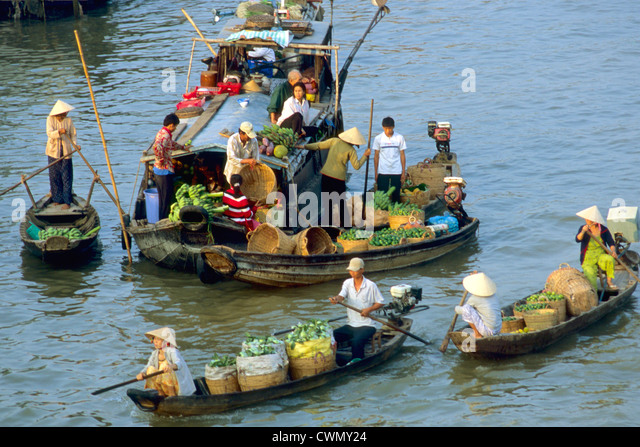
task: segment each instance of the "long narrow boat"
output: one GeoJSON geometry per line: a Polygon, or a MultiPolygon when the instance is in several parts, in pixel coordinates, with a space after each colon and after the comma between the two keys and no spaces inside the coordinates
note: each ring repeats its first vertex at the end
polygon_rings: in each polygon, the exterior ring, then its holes
{"type": "MultiPolygon", "coordinates": [[[[133,237],[143,256],[159,266],[191,273],[197,272],[202,247],[215,241],[232,241],[244,237],[244,227],[224,219],[212,218],[207,226],[197,229],[189,228],[182,223],[168,220],[149,221],[147,213],[147,197],[145,193],[153,182],[153,152],[150,145],[139,162],[144,170],[133,214],[125,223],[127,234],[133,237]]],[[[243,120],[252,122],[256,131],[271,125],[266,108],[270,100],[270,93],[266,91],[246,91],[239,94],[221,93],[207,98],[200,115],[182,119],[173,137],[180,143],[192,142],[192,152],[177,153],[173,158],[180,162],[183,170],[176,170],[176,184],[183,182],[190,184],[193,175],[190,171],[197,155],[214,172],[223,168],[226,162],[226,146],[229,133],[235,133],[243,120]],[[248,100],[248,106],[243,107],[238,99],[248,100]]],[[[337,59],[338,46],[332,44],[333,24],[312,20],[295,21],[294,39],[282,50],[287,56],[273,65],[283,72],[296,68],[317,80],[317,92],[311,103],[311,121],[309,125],[318,127],[323,138],[334,137],[344,129],[339,94],[346,79],[346,69],[354,56],[353,51],[339,73],[331,67],[337,59]]],[[[320,193],[320,171],[326,151],[310,151],[295,148],[282,158],[261,154],[259,161],[273,170],[276,185],[289,201],[297,202],[297,197],[290,197],[290,185],[297,185],[297,195],[307,191],[320,193]]],[[[216,39],[194,38],[194,48],[196,42],[217,45],[214,70],[207,71],[207,76],[212,73],[221,83],[225,78],[234,76],[232,63],[254,47],[280,48],[274,41],[261,40],[247,30],[245,37],[241,32],[247,21],[235,17],[227,20],[216,39]]],[[[373,19],[379,21],[386,13],[387,9],[379,8],[373,19]]],[[[277,82],[285,82],[284,78],[269,78],[272,90],[277,82]]],[[[370,25],[364,36],[372,29],[370,25]]],[[[228,84],[222,88],[231,88],[228,84]]]]}
{"type": "Polygon", "coordinates": [[[25,218],[20,225],[20,236],[26,248],[34,255],[49,263],[74,263],[85,260],[93,254],[97,245],[100,220],[97,211],[84,199],[74,195],[72,204],[69,209],[63,209],[59,206],[51,205],[51,197],[43,197],[32,207],[27,212],[25,218]],[[90,233],[88,237],[70,238],[66,236],[49,233],[45,239],[39,238],[40,231],[45,231],[50,228],[59,230],[75,228],[83,235],[90,233]]]}
{"type": "Polygon", "coordinates": [[[419,242],[362,251],[343,253],[311,255],[307,256],[292,254],[269,254],[246,251],[246,242],[243,247],[237,249],[227,245],[215,245],[202,248],[201,255],[207,270],[199,273],[203,282],[219,279],[231,279],[254,284],[279,287],[304,286],[321,283],[343,278],[346,266],[352,257],[357,256],[363,259],[368,273],[381,272],[414,266],[431,261],[452,251],[474,239],[480,224],[476,217],[471,222],[455,232],[419,242]]]}
{"type": "MultiPolygon", "coordinates": [[[[450,340],[460,351],[472,357],[483,358],[501,358],[526,354],[543,350],[569,335],[584,329],[596,323],[604,317],[627,304],[636,288],[637,282],[626,269],[618,265],[616,269],[614,282],[620,290],[615,292],[605,291],[597,306],[577,316],[572,317],[563,322],[543,330],[538,330],[525,333],[503,333],[496,336],[484,337],[476,339],[464,328],[450,333],[450,340]]],[[[637,271],[638,257],[634,251],[624,258],[631,269],[637,271]]],[[[526,298],[506,307],[503,310],[505,316],[512,316],[514,305],[526,302],[526,298]]]]}
{"type": "MultiPolygon", "coordinates": [[[[368,344],[365,351],[365,359],[352,363],[347,363],[351,356],[350,347],[339,347],[336,357],[337,367],[319,374],[285,382],[283,384],[255,390],[213,395],[209,393],[204,377],[195,380],[197,393],[187,396],[159,397],[157,393],[147,390],[131,389],[127,390],[127,394],[140,410],[163,415],[180,416],[190,416],[219,413],[236,408],[248,406],[310,390],[352,375],[356,375],[386,362],[400,350],[407,337],[404,333],[386,328],[382,331],[381,344],[372,346],[368,344]]],[[[401,330],[410,331],[413,320],[406,318],[402,318],[400,323],[396,323],[401,330]]]]}

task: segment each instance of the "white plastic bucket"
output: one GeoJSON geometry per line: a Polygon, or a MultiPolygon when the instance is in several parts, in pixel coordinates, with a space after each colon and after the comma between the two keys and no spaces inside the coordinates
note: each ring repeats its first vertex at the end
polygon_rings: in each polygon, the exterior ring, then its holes
{"type": "Polygon", "coordinates": [[[159,195],[157,189],[153,187],[153,189],[144,190],[145,200],[147,219],[148,223],[154,223],[158,222],[159,218],[159,195]]]}

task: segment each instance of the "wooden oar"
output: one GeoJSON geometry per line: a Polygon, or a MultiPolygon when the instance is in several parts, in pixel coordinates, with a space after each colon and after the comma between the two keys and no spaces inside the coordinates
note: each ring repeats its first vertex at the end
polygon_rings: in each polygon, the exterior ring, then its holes
{"type": "Polygon", "coordinates": [[[586,234],[590,237],[596,240],[599,245],[604,249],[606,253],[612,256],[622,267],[626,269],[629,273],[636,281],[640,283],[640,280],[637,275],[633,272],[631,268],[629,267],[616,256],[613,255],[612,251],[608,248],[596,237],[588,230],[587,230],[586,234]]]}
{"type": "MultiPolygon", "coordinates": [[[[365,177],[364,188],[362,202],[362,217],[364,220],[366,213],[366,205],[365,207],[366,199],[367,187],[369,171],[369,164],[370,156],[368,156],[366,164],[365,177]]],[[[370,115],[369,125],[368,144],[367,148],[370,148],[371,144],[372,125],[373,109],[374,101],[372,98],[371,102],[370,115]]]]}
{"type": "MultiPolygon", "coordinates": [[[[369,314],[369,318],[391,328],[392,329],[402,333],[415,339],[427,345],[431,343],[413,334],[398,327],[393,325],[387,321],[379,319],[370,315],[369,314]]],[[[349,305],[342,302],[338,303],[356,312],[361,313],[361,310],[349,305]]]]}
{"type": "MultiPolygon", "coordinates": [[[[104,388],[98,390],[91,393],[92,395],[96,395],[130,384],[140,380],[136,378],[121,383],[104,388]]],[[[147,379],[164,373],[166,371],[160,370],[153,373],[147,375],[143,374],[142,381],[147,379]]]]}
{"type": "MultiPolygon", "coordinates": [[[[439,349],[440,351],[444,353],[447,349],[450,337],[450,332],[452,332],[455,326],[456,321],[458,316],[458,314],[456,313],[448,329],[445,337],[439,349]]],[[[468,293],[465,289],[465,291],[460,302],[459,306],[463,306],[467,296],[468,293]]]]}

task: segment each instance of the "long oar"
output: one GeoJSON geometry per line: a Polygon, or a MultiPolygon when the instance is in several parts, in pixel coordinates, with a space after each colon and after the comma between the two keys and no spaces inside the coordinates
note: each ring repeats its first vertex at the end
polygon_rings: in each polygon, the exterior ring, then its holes
{"type": "MultiPolygon", "coordinates": [[[[362,201],[363,201],[362,206],[362,217],[364,220],[366,212],[366,208],[365,204],[366,202],[366,198],[368,178],[369,172],[370,157],[368,155],[366,165],[365,176],[364,189],[362,201]]],[[[372,125],[373,111],[374,101],[372,98],[371,102],[370,115],[369,125],[368,144],[367,148],[370,148],[371,144],[372,125]]]]}
{"type": "MultiPolygon", "coordinates": [[[[206,39],[202,33],[198,27],[189,15],[184,9],[181,9],[181,10],[185,16],[195,29],[196,31],[202,39],[206,39]]],[[[210,44],[205,40],[205,43],[212,53],[214,57],[218,57],[216,53],[210,44]]]]}
{"type": "MultiPolygon", "coordinates": [[[[450,336],[449,334],[453,331],[458,315],[457,313],[456,313],[448,329],[445,337],[439,349],[441,352],[445,352],[448,346],[450,336]]],[[[459,305],[460,306],[464,305],[468,292],[465,290],[459,305]]]]}
{"type": "MultiPolygon", "coordinates": [[[[92,101],[95,114],[103,145],[105,156],[111,179],[114,191],[115,201],[120,211],[121,211],[120,203],[116,184],[113,173],[105,139],[102,128],[90,79],[83,53],[79,35],[77,30],[73,30],[75,35],[80,56],[92,101]]],[[[120,221],[124,238],[127,246],[128,258],[130,265],[132,262],[132,258],[131,251],[129,247],[129,241],[126,233],[123,213],[119,212],[120,221]]]]}
{"type": "Polygon", "coordinates": [[[140,380],[144,380],[164,373],[166,371],[160,370],[153,373],[146,375],[144,373],[142,379],[136,379],[138,378],[133,379],[114,385],[104,388],[95,391],[90,394],[97,395],[129,384],[134,383],[140,380]]]}
{"type": "MultiPolygon", "coordinates": [[[[393,325],[387,321],[379,319],[370,315],[369,314],[369,318],[391,328],[392,329],[402,333],[415,339],[425,344],[426,345],[430,345],[431,343],[413,334],[398,327],[393,325]]],[[[349,305],[342,302],[338,303],[348,308],[359,313],[363,312],[361,310],[349,305]]]]}
{"type": "Polygon", "coordinates": [[[635,280],[640,283],[640,280],[637,275],[633,272],[631,268],[629,267],[616,256],[613,255],[612,251],[608,248],[596,237],[588,230],[587,230],[586,234],[590,237],[596,240],[599,245],[604,249],[606,253],[610,255],[623,267],[624,267],[635,280]]]}

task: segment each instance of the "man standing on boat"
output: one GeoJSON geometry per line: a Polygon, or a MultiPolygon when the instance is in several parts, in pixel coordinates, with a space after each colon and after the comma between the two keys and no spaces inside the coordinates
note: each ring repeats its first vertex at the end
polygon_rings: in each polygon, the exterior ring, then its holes
{"type": "Polygon", "coordinates": [[[49,164],[64,157],[65,158],[49,168],[51,199],[54,206],[62,205],[62,209],[69,209],[72,202],[72,194],[73,172],[71,155],[69,155],[73,150],[72,145],[76,143],[76,129],[71,119],[66,115],[75,108],[62,101],[58,100],[52,109],[47,119],[46,130],[48,139],[46,147],[46,154],[48,157],[49,164]]]}
{"type": "Polygon", "coordinates": [[[257,164],[259,155],[258,150],[258,145],[255,132],[253,126],[250,122],[242,122],[237,132],[229,137],[227,145],[227,160],[224,171],[224,175],[230,185],[232,185],[231,178],[232,174],[239,174],[243,167],[247,164],[253,167],[257,164]]]}
{"type": "Polygon", "coordinates": [[[391,200],[395,202],[399,202],[401,188],[406,178],[406,158],[405,156],[406,144],[404,137],[394,131],[395,123],[392,117],[385,117],[382,122],[383,132],[375,137],[373,145],[374,155],[375,180],[377,185],[377,190],[384,192],[388,191],[391,187],[395,188],[391,196],[391,200]]]}
{"type": "Polygon", "coordinates": [[[275,88],[271,96],[271,101],[267,108],[272,123],[276,124],[281,113],[285,101],[293,95],[293,86],[302,80],[302,76],[299,70],[293,70],[289,71],[287,82],[283,82],[275,88]]]}
{"type": "Polygon", "coordinates": [[[359,313],[351,309],[347,309],[348,323],[334,331],[334,337],[337,342],[351,341],[352,349],[352,360],[364,359],[364,348],[367,341],[375,334],[376,328],[373,321],[369,316],[370,313],[383,307],[384,299],[377,285],[363,276],[364,270],[364,261],[360,258],[352,258],[347,269],[351,277],[344,282],[339,295],[329,298],[330,302],[334,304],[344,302],[356,308],[361,309],[359,313]]]}

